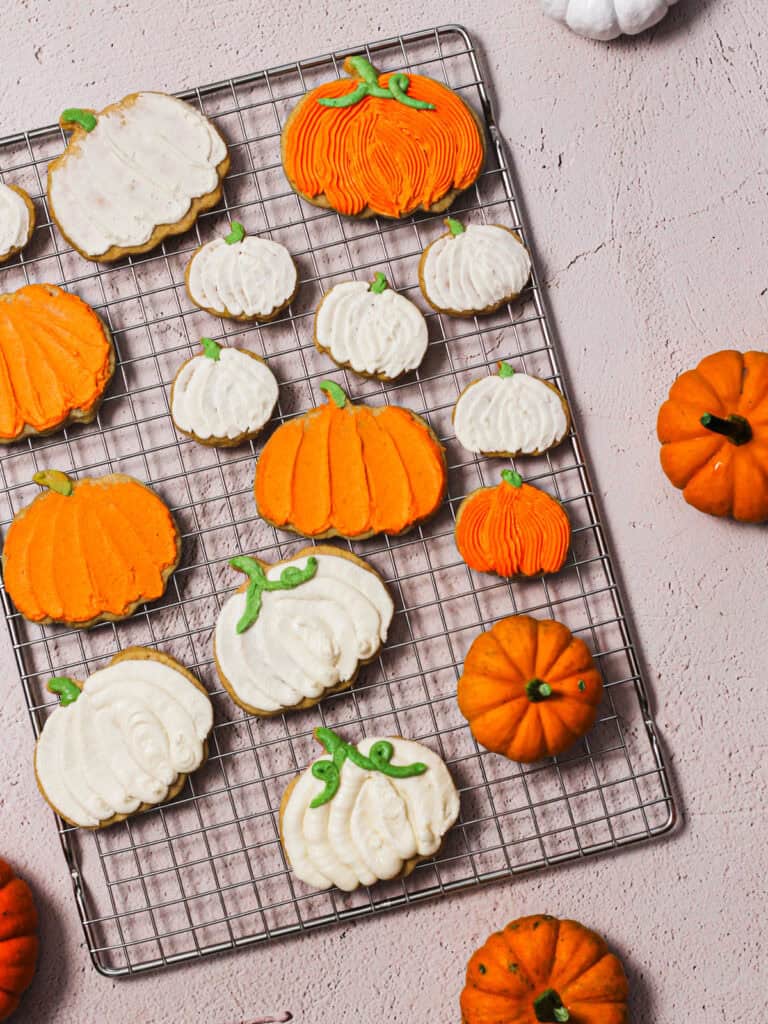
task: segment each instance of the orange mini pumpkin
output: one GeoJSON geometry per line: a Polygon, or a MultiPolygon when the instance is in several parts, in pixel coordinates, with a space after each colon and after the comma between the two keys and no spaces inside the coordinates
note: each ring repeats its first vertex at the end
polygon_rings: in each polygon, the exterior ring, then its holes
{"type": "Polygon", "coordinates": [[[324,381],[319,385],[329,398],[327,403],[281,425],[264,447],[256,468],[255,495],[260,515],[270,523],[312,537],[366,537],[377,533],[398,534],[433,514],[444,496],[446,485],[445,452],[424,420],[405,408],[394,406],[371,407],[350,402],[343,390],[332,381],[324,381]]]}
{"type": "Polygon", "coordinates": [[[180,558],[180,539],[173,517],[164,502],[150,489],[129,476],[116,474],[74,481],[60,471],[48,470],[35,474],[34,481],[47,489],[16,515],[8,531],[2,555],[6,587],[20,613],[34,622],[61,622],[86,629],[100,621],[126,618],[142,603],[160,598],[180,558]]]}
{"type": "Polygon", "coordinates": [[[471,957],[461,998],[462,1024],[536,1024],[542,1022],[581,1024],[625,1024],[628,1020],[628,983],[621,961],[609,949],[603,938],[576,921],[558,919],[545,914],[519,918],[492,935],[471,957]]]}
{"type": "Polygon", "coordinates": [[[353,79],[343,78],[322,84],[308,93],[291,113],[282,134],[282,156],[285,173],[294,189],[311,202],[353,216],[402,217],[418,209],[435,212],[447,209],[457,194],[474,183],[482,167],[486,147],[478,119],[460,97],[441,82],[419,75],[397,73],[379,74],[363,56],[347,58],[343,68],[353,79]]]}
{"type": "Polygon", "coordinates": [[[728,516],[747,522],[768,521],[768,353],[725,350],[704,358],[695,369],[684,372],[671,387],[668,400],[661,406],[657,423],[662,468],[675,487],[682,489],[685,500],[699,510],[715,516],[728,516]]]}
{"type": "Polygon", "coordinates": [[[114,351],[108,330],[90,306],[78,297],[50,284],[26,285],[15,292],[0,296],[0,443],[9,443],[25,436],[50,433],[70,422],[89,422],[94,419],[101,399],[114,370],[114,351]]]}
{"type": "Polygon", "coordinates": [[[8,863],[0,858],[0,1020],[5,1020],[17,1009],[22,995],[30,985],[34,975],[38,954],[38,917],[31,891],[26,882],[16,876],[8,863]]]}
{"type": "Polygon", "coordinates": [[[455,531],[456,544],[462,557],[471,568],[481,572],[494,572],[503,577],[559,572],[565,562],[570,542],[571,532],[569,520],[561,504],[545,492],[524,482],[515,470],[503,470],[501,483],[495,486],[478,489],[465,498],[458,509],[455,531]]]}
{"type": "Polygon", "coordinates": [[[466,657],[458,688],[458,704],[477,741],[488,749],[516,761],[528,763],[563,752],[594,725],[603,689],[602,680],[587,646],[558,621],[521,616],[509,616],[475,638],[466,657]]]}

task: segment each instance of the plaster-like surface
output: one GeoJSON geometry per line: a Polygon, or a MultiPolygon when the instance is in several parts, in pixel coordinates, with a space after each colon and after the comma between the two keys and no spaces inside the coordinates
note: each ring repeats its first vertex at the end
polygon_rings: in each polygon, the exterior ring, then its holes
{"type": "Polygon", "coordinates": [[[0,644],[5,681],[0,709],[0,849],[35,886],[44,915],[41,970],[16,1020],[29,1023],[228,1024],[289,1008],[301,1024],[455,1022],[465,959],[488,932],[515,915],[538,911],[578,917],[600,930],[626,956],[633,986],[633,1021],[663,1024],[690,1019],[731,1024],[766,986],[766,840],[765,531],[710,520],[688,509],[660,476],[654,432],[655,410],[676,373],[719,346],[764,347],[768,320],[768,234],[766,230],[768,83],[768,32],[762,5],[729,0],[685,0],[651,35],[607,46],[583,41],[541,16],[535,0],[469,0],[453,10],[435,1],[384,0],[377,4],[157,3],[153,0],[79,3],[18,1],[4,5],[0,134],[52,121],[65,104],[99,106],[139,87],[173,90],[377,37],[458,19],[479,36],[494,84],[501,126],[511,144],[580,419],[631,603],[685,817],[684,826],[664,841],[359,924],[129,982],[106,981],[90,967],[51,817],[38,796],[30,769],[31,733],[3,629],[0,644]]]}

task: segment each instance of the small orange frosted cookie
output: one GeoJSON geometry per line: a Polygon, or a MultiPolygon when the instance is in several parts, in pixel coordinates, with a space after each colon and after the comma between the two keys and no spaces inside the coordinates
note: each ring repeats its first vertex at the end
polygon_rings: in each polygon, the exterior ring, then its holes
{"type": "Polygon", "coordinates": [[[455,535],[457,547],[463,559],[471,568],[481,572],[494,572],[503,577],[526,576],[559,572],[567,556],[571,535],[570,523],[562,505],[544,491],[523,482],[522,477],[513,470],[503,470],[501,482],[496,486],[477,489],[466,497],[459,507],[456,520],[455,535]]]}
{"type": "Polygon", "coordinates": [[[109,331],[90,306],[78,297],[50,284],[33,284],[0,296],[0,443],[9,443],[26,436],[50,433],[71,422],[89,422],[94,419],[101,399],[114,370],[114,352],[109,331]]]}
{"type": "Polygon", "coordinates": [[[419,209],[432,212],[445,211],[459,193],[473,184],[481,170],[486,152],[481,124],[469,106],[453,90],[433,79],[416,74],[392,73],[380,74],[362,55],[347,58],[343,67],[350,77],[327,82],[310,91],[291,112],[282,135],[282,156],[285,173],[294,189],[311,203],[351,216],[403,217],[419,209]]]}
{"type": "Polygon", "coordinates": [[[445,451],[425,421],[406,408],[394,406],[371,407],[350,402],[343,390],[332,381],[324,381],[319,385],[329,398],[327,403],[283,424],[266,443],[256,468],[255,495],[260,515],[271,524],[314,538],[337,536],[360,539],[377,533],[400,534],[432,515],[442,501],[446,487],[445,451]]]}
{"type": "Polygon", "coordinates": [[[35,473],[34,481],[46,489],[16,515],[7,533],[2,556],[5,585],[18,610],[28,619],[37,623],[60,622],[79,628],[87,628],[101,621],[122,619],[132,614],[140,604],[160,598],[181,556],[180,536],[170,510],[152,490],[131,477],[119,473],[75,481],[56,469],[35,473]]]}

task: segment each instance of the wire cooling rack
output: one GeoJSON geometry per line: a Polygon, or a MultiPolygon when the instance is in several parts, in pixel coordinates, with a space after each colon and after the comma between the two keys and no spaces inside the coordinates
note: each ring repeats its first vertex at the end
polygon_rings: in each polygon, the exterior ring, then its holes
{"type": "Polygon", "coordinates": [[[427,310],[418,290],[417,267],[421,250],[444,229],[441,216],[416,216],[400,221],[351,221],[301,202],[283,178],[279,149],[281,124],[304,91],[340,72],[346,54],[366,52],[379,69],[421,72],[446,82],[469,102],[486,122],[489,144],[485,171],[451,211],[472,220],[505,224],[525,235],[502,145],[471,39],[462,28],[445,26],[203,87],[182,94],[216,122],[229,144],[232,161],[222,206],[200,217],[195,229],[146,255],[110,265],[89,264],[69,248],[49,220],[44,193],[46,164],[61,152],[66,138],[56,126],[24,133],[0,142],[0,179],[26,187],[35,201],[39,224],[25,253],[0,269],[0,293],[33,281],[63,284],[95,306],[111,327],[118,356],[117,370],[95,424],[10,446],[0,460],[2,527],[37,494],[32,473],[48,466],[80,475],[123,471],[150,483],[173,509],[183,536],[183,559],[163,599],[120,624],[104,624],[88,632],[30,625],[1,597],[36,735],[53,705],[44,685],[52,674],[82,678],[131,643],[158,646],[197,672],[210,691],[217,717],[208,760],[176,801],[96,834],[58,825],[92,962],[105,975],[126,975],[354,918],[659,836],[674,825],[674,806],[644,687],[579,441],[575,435],[546,456],[519,460],[523,475],[563,501],[573,525],[573,543],[567,566],[556,576],[511,583],[469,571],[454,548],[453,527],[458,502],[472,489],[498,480],[500,461],[470,458],[452,437],[451,410],[460,390],[503,358],[564,388],[537,279],[514,305],[479,319],[457,320],[427,310]],[[250,718],[234,706],[220,686],[212,660],[212,630],[221,602],[240,581],[227,562],[236,553],[257,553],[268,561],[287,557],[306,543],[259,520],[251,491],[259,441],[233,450],[204,448],[176,434],[168,413],[168,385],[203,335],[246,344],[265,357],[281,384],[278,411],[268,429],[318,403],[318,380],[335,376],[355,399],[402,404],[425,416],[448,448],[449,497],[433,520],[403,536],[350,544],[351,549],[370,561],[390,585],[398,607],[387,645],[351,691],[327,698],[316,708],[271,719],[250,718]],[[293,775],[318,753],[311,731],[322,723],[354,741],[366,734],[401,734],[428,743],[445,758],[461,792],[461,817],[436,860],[419,865],[409,878],[350,893],[312,891],[290,875],[278,841],[277,812],[282,792],[293,775]],[[598,723],[578,746],[558,759],[524,767],[478,749],[456,705],[456,682],[468,645],[492,621],[517,611],[558,618],[590,645],[607,684],[598,723]],[[386,386],[338,370],[312,346],[313,313],[324,291],[351,275],[370,280],[377,269],[425,310],[429,326],[429,351],[418,373],[386,386]],[[231,217],[289,247],[301,271],[297,301],[276,321],[263,327],[218,321],[190,305],[183,284],[185,266],[194,247],[227,231],[231,217]]]}

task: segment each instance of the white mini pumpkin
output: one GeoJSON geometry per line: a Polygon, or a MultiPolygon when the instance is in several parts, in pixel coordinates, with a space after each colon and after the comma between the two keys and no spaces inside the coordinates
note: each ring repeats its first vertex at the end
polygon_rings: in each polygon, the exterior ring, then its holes
{"type": "Polygon", "coordinates": [[[35,771],[43,797],[65,820],[80,827],[98,828],[174,797],[188,774],[200,767],[207,757],[207,738],[213,726],[212,704],[200,682],[172,658],[148,648],[128,648],[80,684],[66,677],[51,679],[47,689],[59,695],[60,705],[48,716],[35,748],[35,771]]]}
{"type": "Polygon", "coordinates": [[[280,811],[280,835],[287,859],[297,877],[317,890],[336,886],[346,892],[405,874],[419,861],[434,856],[459,815],[459,795],[444,761],[427,746],[402,738],[368,737],[353,746],[328,728],[317,728],[314,735],[328,753],[308,767],[289,786],[282,799],[280,811]]]}
{"type": "Polygon", "coordinates": [[[271,416],[278,397],[278,384],[271,370],[261,358],[246,350],[220,346],[210,338],[202,338],[203,352],[184,363],[178,371],[171,388],[170,404],[172,418],[177,429],[200,443],[211,446],[232,446],[254,437],[259,433],[271,416]]]}
{"type": "Polygon", "coordinates": [[[677,0],[541,0],[544,12],[551,17],[563,22],[577,34],[601,41],[608,41],[624,34],[633,35],[643,32],[662,20],[677,0]]]}

